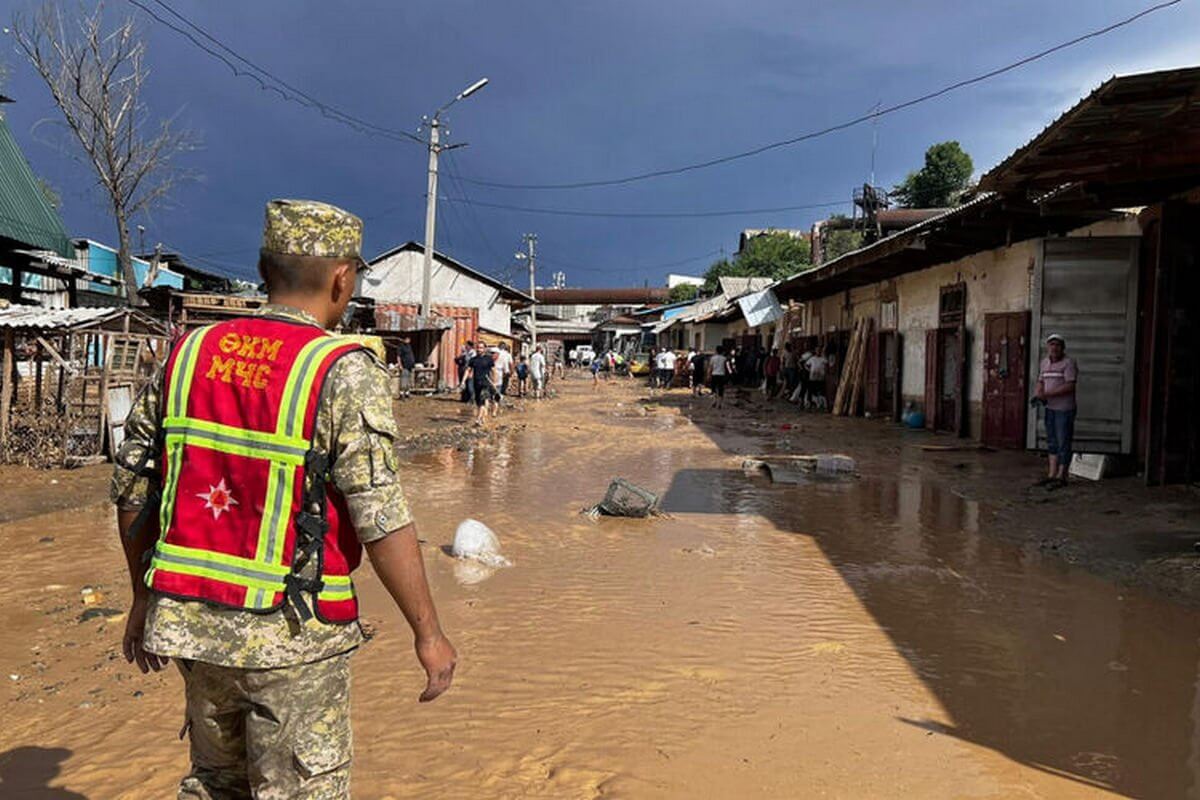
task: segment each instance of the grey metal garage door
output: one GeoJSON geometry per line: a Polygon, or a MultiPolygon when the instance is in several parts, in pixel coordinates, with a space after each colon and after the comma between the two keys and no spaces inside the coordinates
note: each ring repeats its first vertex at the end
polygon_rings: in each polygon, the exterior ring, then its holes
{"type": "MultiPolygon", "coordinates": [[[[1131,453],[1133,445],[1133,407],[1137,296],[1137,237],[1046,238],[1034,271],[1032,291],[1032,341],[1038,346],[1037,356],[1030,359],[1030,391],[1036,382],[1040,360],[1045,356],[1044,336],[1057,332],[1066,338],[1068,354],[1077,360],[1080,376],[1077,387],[1078,407],[1075,440],[1075,452],[1110,453],[1131,453]]],[[[1028,446],[1040,448],[1046,446],[1042,414],[1029,414],[1028,446]]]]}

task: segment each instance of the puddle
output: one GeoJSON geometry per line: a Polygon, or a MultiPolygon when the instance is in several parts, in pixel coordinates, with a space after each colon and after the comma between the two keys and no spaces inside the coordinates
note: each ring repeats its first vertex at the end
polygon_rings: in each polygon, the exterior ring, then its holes
{"type": "MultiPolygon", "coordinates": [[[[442,619],[463,657],[452,692],[427,707],[413,702],[422,685],[404,623],[368,569],[359,574],[365,614],[377,634],[354,660],[355,795],[363,797],[1016,797],[1193,796],[1200,771],[1200,697],[1196,694],[1200,614],[1114,585],[990,536],[988,508],[919,479],[899,455],[864,467],[864,478],[780,486],[742,474],[733,455],[763,451],[761,438],[738,431],[730,419],[696,425],[667,410],[642,418],[612,417],[615,387],[600,400],[568,381],[563,398],[523,414],[524,427],[467,451],[445,450],[415,457],[404,470],[442,619]],[[660,495],[665,518],[586,520],[577,515],[619,474],[660,495]],[[442,553],[465,518],[479,519],[495,531],[516,567],[484,573],[442,553]]],[[[0,774],[14,775],[10,755],[32,747],[56,753],[58,775],[37,779],[94,798],[167,796],[186,767],[186,748],[175,740],[181,708],[178,679],[169,673],[145,680],[111,657],[121,625],[77,621],[79,585],[100,585],[123,602],[119,551],[109,524],[92,508],[0,525],[17,580],[0,586],[0,598],[10,610],[0,666],[22,679],[8,682],[0,741],[0,774]],[[69,564],[35,549],[47,530],[73,554],[69,564]]]]}

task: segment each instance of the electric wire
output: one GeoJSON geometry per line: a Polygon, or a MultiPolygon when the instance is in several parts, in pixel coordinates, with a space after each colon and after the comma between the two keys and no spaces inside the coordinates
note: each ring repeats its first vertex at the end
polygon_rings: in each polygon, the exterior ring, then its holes
{"type": "Polygon", "coordinates": [[[539,190],[563,190],[622,185],[704,169],[757,155],[829,135],[932,100],[968,86],[974,85],[1015,70],[1059,52],[1127,26],[1161,10],[1180,4],[1184,0],[1166,0],[1103,28],[1093,30],[1005,65],[942,87],[911,99],[878,109],[847,121],[739,152],[681,166],[653,170],[617,178],[558,183],[523,184],[473,178],[463,176],[461,180],[474,185],[502,189],[539,190]]]}
{"type": "Polygon", "coordinates": [[[483,208],[514,211],[537,214],[578,217],[666,219],[681,218],[705,218],[754,215],[826,208],[849,205],[851,201],[843,200],[767,208],[688,212],[613,212],[521,206],[473,200],[468,197],[441,196],[439,200],[453,204],[462,204],[483,208]]]}
{"type": "Polygon", "coordinates": [[[426,145],[421,138],[407,131],[378,125],[323,102],[291,84],[232,49],[216,37],[161,0],[152,1],[192,30],[187,30],[165,19],[140,0],[127,0],[131,4],[138,8],[159,23],[185,37],[196,47],[225,64],[236,77],[248,77],[258,83],[261,90],[273,92],[282,99],[317,111],[329,120],[343,124],[365,134],[426,145]],[[192,31],[228,55],[223,55],[196,38],[192,31]],[[234,61],[241,63],[246,69],[239,67],[234,61]]]}

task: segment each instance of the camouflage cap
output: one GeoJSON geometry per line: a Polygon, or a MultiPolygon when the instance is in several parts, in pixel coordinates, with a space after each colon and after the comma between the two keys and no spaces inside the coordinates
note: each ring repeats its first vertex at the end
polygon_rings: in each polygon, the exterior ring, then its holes
{"type": "Polygon", "coordinates": [[[357,260],[360,266],[366,266],[361,257],[361,247],[363,224],[360,218],[338,207],[318,201],[306,200],[277,199],[267,202],[262,246],[263,250],[285,255],[301,255],[336,258],[343,257],[357,260]]]}

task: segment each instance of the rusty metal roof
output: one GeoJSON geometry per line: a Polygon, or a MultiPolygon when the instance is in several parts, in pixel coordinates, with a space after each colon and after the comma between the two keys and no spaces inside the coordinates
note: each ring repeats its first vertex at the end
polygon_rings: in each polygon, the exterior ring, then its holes
{"type": "Polygon", "coordinates": [[[981,177],[981,189],[1036,197],[1073,183],[1085,183],[1098,204],[1106,203],[1111,207],[1143,204],[1160,200],[1168,194],[1200,185],[1200,66],[1112,77],[1046,127],[1040,134],[981,177]]]}
{"type": "Polygon", "coordinates": [[[625,304],[640,305],[655,303],[666,303],[669,299],[669,289],[660,287],[622,287],[620,288],[580,288],[542,289],[537,292],[537,299],[540,304],[549,305],[604,305],[625,304]]]}

